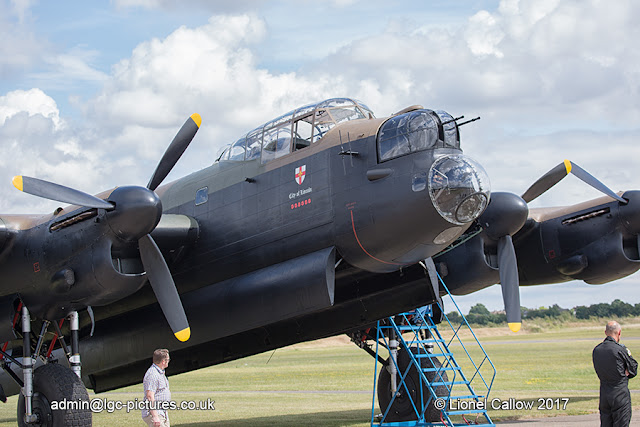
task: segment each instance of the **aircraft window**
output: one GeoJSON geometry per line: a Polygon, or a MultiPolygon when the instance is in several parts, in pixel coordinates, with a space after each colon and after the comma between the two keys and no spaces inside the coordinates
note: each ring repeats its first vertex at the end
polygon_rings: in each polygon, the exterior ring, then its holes
{"type": "Polygon", "coordinates": [[[341,123],[345,121],[361,119],[366,118],[360,110],[360,109],[355,106],[349,106],[351,107],[339,108],[334,108],[329,111],[334,120],[336,124],[341,123]]]}
{"type": "Polygon", "coordinates": [[[271,130],[265,131],[263,140],[262,157],[262,163],[264,163],[287,154],[290,152],[291,138],[291,128],[290,124],[276,128],[272,128],[271,130]]]}
{"type": "Polygon", "coordinates": [[[196,191],[195,204],[196,206],[201,205],[207,202],[208,200],[208,187],[204,187],[196,191]]]}
{"type": "Polygon", "coordinates": [[[226,160],[227,159],[229,154],[229,151],[230,143],[219,149],[216,159],[216,161],[226,160]]]}
{"type": "Polygon", "coordinates": [[[441,121],[443,126],[444,136],[444,141],[445,147],[460,148],[459,131],[456,123],[453,117],[448,113],[439,109],[436,113],[437,113],[441,121]]]}
{"type": "Polygon", "coordinates": [[[246,160],[256,159],[255,158],[260,158],[262,139],[262,127],[253,131],[247,135],[246,142],[247,152],[246,156],[246,160]]]}
{"type": "Polygon", "coordinates": [[[245,141],[247,140],[243,137],[237,141],[231,146],[230,150],[229,160],[236,161],[243,161],[245,156],[245,141]]]}
{"type": "Polygon", "coordinates": [[[306,105],[281,116],[254,130],[225,150],[217,160],[233,160],[237,161],[250,160],[261,157],[263,163],[308,146],[324,137],[324,135],[336,125],[345,121],[372,118],[374,116],[370,109],[360,102],[347,98],[333,98],[318,103],[306,105]]]}
{"type": "MultiPolygon", "coordinates": [[[[316,104],[313,104],[302,107],[301,107],[295,111],[294,115],[294,119],[311,114],[316,108],[316,104]]],[[[311,118],[309,118],[310,122],[311,118]]]]}
{"type": "Polygon", "coordinates": [[[315,107],[319,109],[322,108],[331,108],[348,106],[352,106],[355,104],[353,100],[346,98],[336,98],[332,99],[329,99],[319,103],[315,107]]]}
{"type": "Polygon", "coordinates": [[[330,115],[326,109],[319,109],[321,110],[316,110],[313,116],[313,121],[314,125],[312,142],[315,142],[322,138],[334,125],[330,115]]]}
{"type": "Polygon", "coordinates": [[[373,112],[370,108],[360,101],[358,100],[354,100],[356,103],[364,113],[367,118],[369,117],[374,118],[375,116],[373,112]]]}
{"type": "Polygon", "coordinates": [[[276,158],[282,157],[282,156],[291,153],[291,124],[287,123],[286,125],[279,128],[278,133],[278,140],[276,152],[276,158]]]}
{"type": "Polygon", "coordinates": [[[313,130],[311,121],[313,117],[312,115],[302,118],[294,122],[293,133],[293,151],[298,150],[302,148],[308,147],[311,143],[313,130]]]}
{"type": "Polygon", "coordinates": [[[331,121],[327,121],[329,122],[320,123],[316,123],[315,128],[313,139],[313,143],[321,139],[329,130],[335,126],[335,123],[331,121]]]}
{"type": "Polygon", "coordinates": [[[289,113],[283,115],[267,123],[262,128],[266,130],[277,127],[285,123],[290,122],[293,116],[293,112],[289,112],[289,113]]]}
{"type": "Polygon", "coordinates": [[[425,150],[434,147],[438,139],[438,123],[430,110],[419,110],[393,117],[385,122],[380,129],[378,137],[378,142],[379,158],[381,162],[413,152],[425,150]]]}

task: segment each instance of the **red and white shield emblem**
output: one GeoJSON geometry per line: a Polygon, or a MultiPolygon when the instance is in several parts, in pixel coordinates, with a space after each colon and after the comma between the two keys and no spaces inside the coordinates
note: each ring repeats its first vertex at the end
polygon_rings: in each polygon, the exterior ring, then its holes
{"type": "Polygon", "coordinates": [[[302,184],[305,178],[306,172],[306,165],[302,165],[302,166],[296,168],[295,171],[295,181],[300,185],[302,184]]]}

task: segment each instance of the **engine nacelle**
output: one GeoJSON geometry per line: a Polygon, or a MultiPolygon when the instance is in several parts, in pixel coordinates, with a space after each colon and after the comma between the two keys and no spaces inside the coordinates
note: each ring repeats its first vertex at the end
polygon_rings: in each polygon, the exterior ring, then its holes
{"type": "Polygon", "coordinates": [[[633,228],[638,216],[637,210],[640,205],[639,192],[626,192],[623,197],[630,202],[624,205],[615,201],[598,204],[582,209],[545,219],[539,222],[531,219],[514,241],[518,258],[521,285],[545,284],[573,280],[582,280],[590,284],[602,284],[625,277],[638,271],[640,264],[638,231],[633,228]]]}
{"type": "Polygon", "coordinates": [[[435,257],[434,261],[440,275],[451,293],[457,295],[465,295],[487,287],[500,281],[497,260],[497,244],[481,233],[442,255],[435,257]]]}
{"type": "MultiPolygon", "coordinates": [[[[623,204],[606,197],[572,207],[535,211],[513,239],[518,265],[520,285],[538,285],[580,280],[590,284],[602,284],[628,276],[640,270],[640,191],[628,191],[621,196],[629,202],[623,204]]],[[[496,241],[485,231],[434,259],[443,279],[453,294],[467,294],[499,282],[496,241]]]]}

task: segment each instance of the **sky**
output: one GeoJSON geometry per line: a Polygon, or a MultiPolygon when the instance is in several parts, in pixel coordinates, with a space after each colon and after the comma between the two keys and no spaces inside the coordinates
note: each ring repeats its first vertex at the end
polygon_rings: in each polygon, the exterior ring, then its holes
{"type": "MultiPolygon", "coordinates": [[[[640,3],[631,1],[565,0],[480,0],[444,1],[333,0],[322,2],[303,0],[238,0],[230,1],[122,0],[82,2],[41,2],[33,0],[0,0],[0,211],[4,213],[45,213],[59,205],[20,193],[10,183],[14,175],[35,176],[94,194],[117,185],[146,183],[171,139],[185,120],[196,111],[202,116],[202,128],[167,180],[176,179],[211,164],[222,147],[258,125],[299,106],[331,97],[348,96],[363,100],[380,118],[413,104],[449,111],[452,115],[483,118],[461,129],[462,149],[487,169],[493,190],[522,194],[536,179],[565,159],[571,159],[614,190],[640,189],[640,95],[640,30],[635,22],[640,13],[640,3]]],[[[579,283],[521,288],[521,304],[528,307],[587,305],[619,298],[632,303],[640,303],[640,273],[601,287],[579,283]]],[[[600,195],[570,175],[530,207],[568,205],[600,195]]],[[[479,301],[493,311],[502,308],[501,288],[496,286],[456,300],[464,312],[479,301]]]]}

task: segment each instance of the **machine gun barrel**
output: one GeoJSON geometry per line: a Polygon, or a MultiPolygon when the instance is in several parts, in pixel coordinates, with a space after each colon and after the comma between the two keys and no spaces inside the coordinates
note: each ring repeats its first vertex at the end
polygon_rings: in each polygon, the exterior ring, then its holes
{"type": "Polygon", "coordinates": [[[479,115],[478,117],[466,121],[461,123],[458,123],[458,127],[468,124],[475,121],[480,120],[481,117],[479,115]]]}

